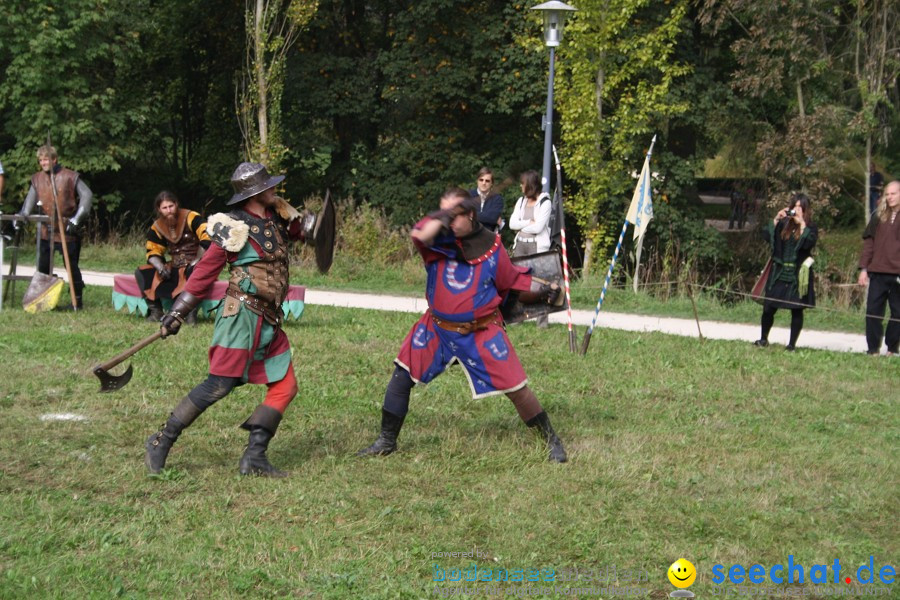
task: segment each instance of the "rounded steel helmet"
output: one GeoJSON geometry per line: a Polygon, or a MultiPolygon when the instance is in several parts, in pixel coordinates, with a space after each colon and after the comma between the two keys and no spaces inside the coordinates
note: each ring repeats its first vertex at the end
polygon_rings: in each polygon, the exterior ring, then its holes
{"type": "Polygon", "coordinates": [[[282,176],[270,176],[265,166],[259,163],[242,162],[236,169],[231,177],[231,184],[236,192],[225,205],[232,205],[247,199],[276,185],[286,178],[282,176]]]}

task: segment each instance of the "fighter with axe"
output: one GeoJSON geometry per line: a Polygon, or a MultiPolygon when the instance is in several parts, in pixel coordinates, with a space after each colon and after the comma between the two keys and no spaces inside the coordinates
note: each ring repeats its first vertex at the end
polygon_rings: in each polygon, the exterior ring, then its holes
{"type": "Polygon", "coordinates": [[[320,271],[330,268],[334,241],[335,212],[328,197],[320,214],[302,214],[275,194],[275,186],[283,181],[284,176],[271,176],[260,163],[241,163],[230,178],[235,194],[227,203],[234,210],[209,217],[207,230],[213,243],[196,266],[184,289],[162,320],[159,336],[164,337],[177,334],[186,317],[206,294],[226,264],[230,270],[230,281],[224,298],[217,310],[216,323],[209,355],[209,376],[178,402],[164,425],[146,440],[145,464],[151,473],[158,473],[164,467],[169,451],[184,429],[191,425],[207,408],[228,394],[237,386],[247,383],[265,384],[268,389],[264,400],[241,426],[249,431],[249,443],[239,462],[240,474],[279,477],[287,475],[269,464],[266,452],[286,409],[298,391],[292,363],[290,344],[282,327],[282,305],[289,287],[289,241],[300,240],[314,244],[320,271]]]}
{"type": "MultiPolygon", "coordinates": [[[[45,277],[35,276],[25,296],[34,296],[55,283],[51,271],[52,255],[58,249],[63,255],[69,280],[72,308],[77,311],[83,308],[82,296],[84,284],[79,265],[81,242],[78,227],[90,212],[93,194],[77,172],[59,165],[57,151],[49,142],[48,136],[48,143],[38,148],[37,157],[42,169],[31,177],[31,185],[19,214],[23,216],[30,215],[37,203],[45,214],[51,218],[51,226],[56,231],[44,230],[39,248],[38,273],[45,277]]],[[[14,226],[19,228],[19,221],[14,221],[14,226]]]]}

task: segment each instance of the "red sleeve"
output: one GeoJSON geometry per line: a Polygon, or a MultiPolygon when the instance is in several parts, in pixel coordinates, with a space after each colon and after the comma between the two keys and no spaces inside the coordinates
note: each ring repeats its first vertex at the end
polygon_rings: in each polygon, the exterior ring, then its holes
{"type": "Polygon", "coordinates": [[[302,224],[303,220],[302,218],[296,218],[288,223],[287,231],[289,239],[295,241],[300,240],[305,241],[303,234],[302,224]]]}
{"type": "Polygon", "coordinates": [[[498,291],[501,295],[505,295],[509,290],[524,291],[528,291],[531,289],[532,277],[528,272],[527,268],[513,265],[504,247],[501,244],[496,253],[498,262],[496,274],[496,286],[498,291]]]}
{"type": "Polygon", "coordinates": [[[212,244],[194,268],[188,280],[185,285],[185,291],[197,297],[204,297],[211,287],[217,280],[228,259],[228,253],[221,247],[216,244],[212,244]]]}

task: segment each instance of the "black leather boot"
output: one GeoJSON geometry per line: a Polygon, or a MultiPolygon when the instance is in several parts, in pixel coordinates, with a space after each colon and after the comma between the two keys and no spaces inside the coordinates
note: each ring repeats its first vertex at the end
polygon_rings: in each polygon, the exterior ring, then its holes
{"type": "Polygon", "coordinates": [[[555,432],[545,411],[543,411],[525,423],[527,426],[533,428],[537,427],[541,435],[546,442],[549,449],[549,460],[552,462],[563,463],[567,461],[567,455],[561,441],[555,432]]]}
{"type": "Polygon", "coordinates": [[[147,301],[148,307],[149,308],[147,318],[146,316],[146,321],[158,323],[160,322],[164,314],[161,302],[158,298],[157,300],[147,301]]]}
{"type": "Polygon", "coordinates": [[[357,452],[357,456],[373,456],[378,455],[385,456],[394,452],[397,447],[397,438],[403,424],[405,417],[400,417],[382,408],[382,418],[380,435],[372,445],[357,452]]]}
{"type": "Polygon", "coordinates": [[[250,430],[248,445],[239,462],[239,470],[242,475],[253,475],[269,477],[287,477],[287,473],[279,470],[269,463],[266,454],[269,443],[274,436],[283,414],[266,405],[259,405],[251,416],[241,427],[250,430]]]}
{"type": "Polygon", "coordinates": [[[179,403],[159,431],[149,436],[145,444],[145,464],[150,474],[158,474],[165,465],[169,451],[182,432],[186,428],[203,412],[186,396],[179,403]]]}

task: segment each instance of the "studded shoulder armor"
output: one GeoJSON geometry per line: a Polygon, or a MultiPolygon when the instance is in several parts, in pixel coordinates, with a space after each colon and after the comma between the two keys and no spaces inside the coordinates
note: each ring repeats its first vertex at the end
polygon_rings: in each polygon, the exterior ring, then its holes
{"type": "Polygon", "coordinates": [[[249,237],[257,242],[264,252],[270,254],[274,253],[279,249],[280,240],[288,240],[286,223],[282,218],[276,215],[270,218],[258,218],[250,214],[243,211],[233,211],[230,215],[246,223],[249,229],[249,237]]]}

